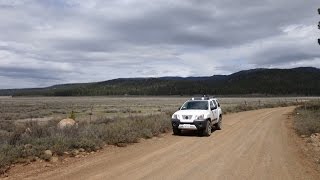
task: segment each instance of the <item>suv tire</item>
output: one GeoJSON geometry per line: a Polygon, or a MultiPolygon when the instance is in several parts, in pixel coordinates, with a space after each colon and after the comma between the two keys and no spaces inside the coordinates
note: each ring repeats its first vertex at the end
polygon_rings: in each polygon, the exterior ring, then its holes
{"type": "Polygon", "coordinates": [[[215,126],[217,130],[221,130],[222,128],[222,116],[220,115],[218,123],[215,124],[215,126]]]}
{"type": "Polygon", "coordinates": [[[211,121],[209,120],[207,120],[206,126],[204,130],[203,131],[203,136],[210,136],[211,134],[212,128],[211,121]]]}

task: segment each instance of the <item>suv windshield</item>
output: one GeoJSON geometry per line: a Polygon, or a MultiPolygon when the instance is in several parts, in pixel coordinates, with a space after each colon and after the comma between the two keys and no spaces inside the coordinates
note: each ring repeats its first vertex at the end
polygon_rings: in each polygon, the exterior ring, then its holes
{"type": "Polygon", "coordinates": [[[181,110],[195,109],[198,110],[208,110],[208,101],[189,101],[185,103],[181,108],[181,110]]]}

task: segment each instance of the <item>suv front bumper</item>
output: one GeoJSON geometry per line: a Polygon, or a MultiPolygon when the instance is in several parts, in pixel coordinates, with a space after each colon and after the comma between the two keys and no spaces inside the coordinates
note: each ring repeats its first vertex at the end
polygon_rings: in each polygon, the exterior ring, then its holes
{"type": "Polygon", "coordinates": [[[194,121],[191,123],[180,122],[180,120],[178,119],[173,119],[171,120],[172,124],[172,127],[174,128],[181,129],[194,130],[198,130],[205,129],[206,128],[207,120],[200,120],[194,121]]]}

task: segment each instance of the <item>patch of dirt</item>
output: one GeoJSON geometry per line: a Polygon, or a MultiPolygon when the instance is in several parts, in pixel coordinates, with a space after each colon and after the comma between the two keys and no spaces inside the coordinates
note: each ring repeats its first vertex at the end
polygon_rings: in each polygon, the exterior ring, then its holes
{"type": "Polygon", "coordinates": [[[310,158],[312,162],[314,162],[319,172],[320,170],[320,133],[315,133],[308,137],[303,135],[301,136],[302,142],[302,148],[305,154],[310,158]]]}

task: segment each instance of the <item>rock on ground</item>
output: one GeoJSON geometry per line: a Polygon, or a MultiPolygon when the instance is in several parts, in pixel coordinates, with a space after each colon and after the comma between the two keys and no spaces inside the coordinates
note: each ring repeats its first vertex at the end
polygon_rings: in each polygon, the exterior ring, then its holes
{"type": "Polygon", "coordinates": [[[68,118],[66,119],[64,119],[59,122],[57,126],[58,126],[59,129],[63,129],[67,127],[70,127],[77,126],[77,124],[75,120],[68,118]]]}
{"type": "Polygon", "coordinates": [[[45,151],[44,152],[44,159],[46,160],[50,160],[53,154],[51,150],[47,150],[45,151]]]}

